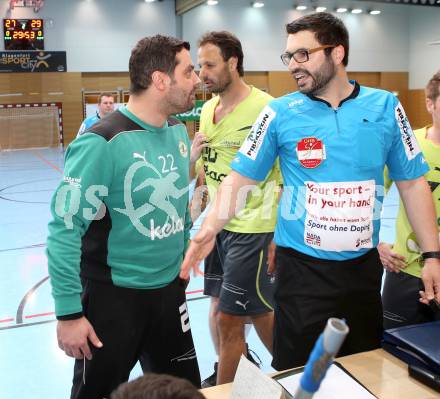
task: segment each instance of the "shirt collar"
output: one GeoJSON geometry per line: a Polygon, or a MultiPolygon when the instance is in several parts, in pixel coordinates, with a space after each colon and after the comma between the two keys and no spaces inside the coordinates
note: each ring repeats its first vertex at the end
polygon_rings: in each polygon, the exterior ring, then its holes
{"type": "MultiPolygon", "coordinates": [[[[355,85],[350,95],[339,102],[338,109],[345,102],[351,99],[352,99],[356,98],[359,94],[360,90],[360,86],[356,81],[352,80],[349,82],[355,85]]],[[[331,108],[332,108],[331,104],[325,100],[322,99],[310,94],[306,94],[308,98],[314,101],[318,101],[324,103],[331,108]]]]}

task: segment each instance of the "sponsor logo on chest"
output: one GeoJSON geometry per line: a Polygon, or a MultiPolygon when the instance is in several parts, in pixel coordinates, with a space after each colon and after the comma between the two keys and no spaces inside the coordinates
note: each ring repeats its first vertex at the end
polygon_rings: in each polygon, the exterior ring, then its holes
{"type": "Polygon", "coordinates": [[[308,137],[304,138],[297,143],[296,149],[298,160],[303,167],[308,168],[315,168],[319,166],[325,158],[325,147],[322,141],[314,137],[308,137]]]}
{"type": "Polygon", "coordinates": [[[184,229],[184,222],[182,218],[175,219],[173,216],[170,221],[162,225],[156,225],[154,219],[150,219],[150,237],[153,242],[156,239],[160,240],[183,231],[184,229]]]}

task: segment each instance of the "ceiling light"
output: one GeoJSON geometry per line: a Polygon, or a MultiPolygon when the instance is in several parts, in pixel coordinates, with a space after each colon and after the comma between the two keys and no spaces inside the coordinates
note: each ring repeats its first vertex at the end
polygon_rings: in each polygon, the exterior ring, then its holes
{"type": "Polygon", "coordinates": [[[207,0],[206,4],[212,6],[212,5],[216,5],[218,4],[218,0],[207,0]]]}
{"type": "Polygon", "coordinates": [[[156,0],[143,0],[147,3],[151,3],[155,1],[156,0]]]}
{"type": "Polygon", "coordinates": [[[363,10],[361,9],[353,9],[352,8],[351,13],[355,14],[359,14],[363,12],[363,10]]]}
{"type": "Polygon", "coordinates": [[[307,9],[307,6],[303,5],[298,5],[296,8],[296,10],[301,11],[303,11],[307,9]]]}
{"type": "Polygon", "coordinates": [[[374,15],[378,15],[382,12],[379,10],[372,10],[368,12],[370,13],[368,14],[374,15]]]}
{"type": "Polygon", "coordinates": [[[319,6],[315,8],[315,11],[318,12],[323,12],[327,10],[327,7],[319,6]]]}
{"type": "Polygon", "coordinates": [[[336,11],[338,13],[344,13],[348,11],[347,8],[337,8],[336,11]]]}
{"type": "Polygon", "coordinates": [[[260,1],[254,1],[253,3],[252,1],[252,6],[255,8],[259,8],[264,7],[264,2],[260,1]]]}

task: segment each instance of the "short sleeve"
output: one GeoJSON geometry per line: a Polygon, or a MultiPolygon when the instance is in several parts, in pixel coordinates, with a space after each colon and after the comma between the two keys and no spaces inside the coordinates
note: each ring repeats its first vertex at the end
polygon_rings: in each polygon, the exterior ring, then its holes
{"type": "Polygon", "coordinates": [[[272,168],[278,155],[278,148],[276,136],[277,131],[276,126],[277,118],[277,112],[271,106],[267,105],[260,113],[249,134],[231,164],[231,168],[238,173],[244,176],[255,180],[262,181],[265,179],[268,173],[272,168]]]}
{"type": "Polygon", "coordinates": [[[414,133],[401,103],[393,96],[393,109],[394,117],[391,126],[391,137],[392,143],[388,153],[386,162],[389,172],[389,178],[394,181],[405,180],[411,180],[419,177],[425,174],[430,169],[426,163],[414,133]]]}

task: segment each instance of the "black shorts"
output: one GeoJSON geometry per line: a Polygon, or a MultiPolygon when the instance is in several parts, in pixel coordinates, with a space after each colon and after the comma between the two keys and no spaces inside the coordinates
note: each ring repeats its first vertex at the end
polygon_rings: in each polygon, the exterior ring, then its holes
{"type": "Polygon", "coordinates": [[[440,320],[440,310],[424,304],[419,301],[420,296],[419,291],[425,289],[421,278],[416,277],[404,272],[395,273],[387,271],[382,296],[384,315],[384,328],[386,329],[399,327],[412,324],[416,324],[438,320],[440,320]]]}
{"type": "Polygon", "coordinates": [[[190,380],[195,386],[200,387],[200,376],[188,316],[184,284],[178,277],[166,287],[154,289],[134,289],[118,287],[110,284],[88,280],[84,281],[82,302],[85,316],[94,328],[103,345],[99,350],[91,345],[93,357],[90,361],[75,360],[73,384],[71,398],[85,399],[109,397],[111,392],[120,384],[128,380],[130,372],[139,359],[143,365],[148,363],[148,371],[169,374],[190,380]]]}
{"type": "Polygon", "coordinates": [[[277,247],[276,256],[275,322],[274,333],[274,349],[272,366],[277,370],[281,370],[300,366],[305,364],[314,345],[330,317],[345,318],[350,331],[340,351],[339,356],[370,350],[380,347],[383,330],[382,323],[382,307],[380,293],[383,269],[376,248],[358,258],[346,261],[333,261],[314,258],[288,248],[277,247]]]}
{"type": "Polygon", "coordinates": [[[217,235],[216,244],[212,252],[205,260],[204,294],[219,298],[219,310],[225,313],[235,315],[254,315],[268,312],[273,310],[274,276],[267,274],[267,255],[268,247],[273,238],[273,233],[236,233],[223,230],[217,235]]]}

